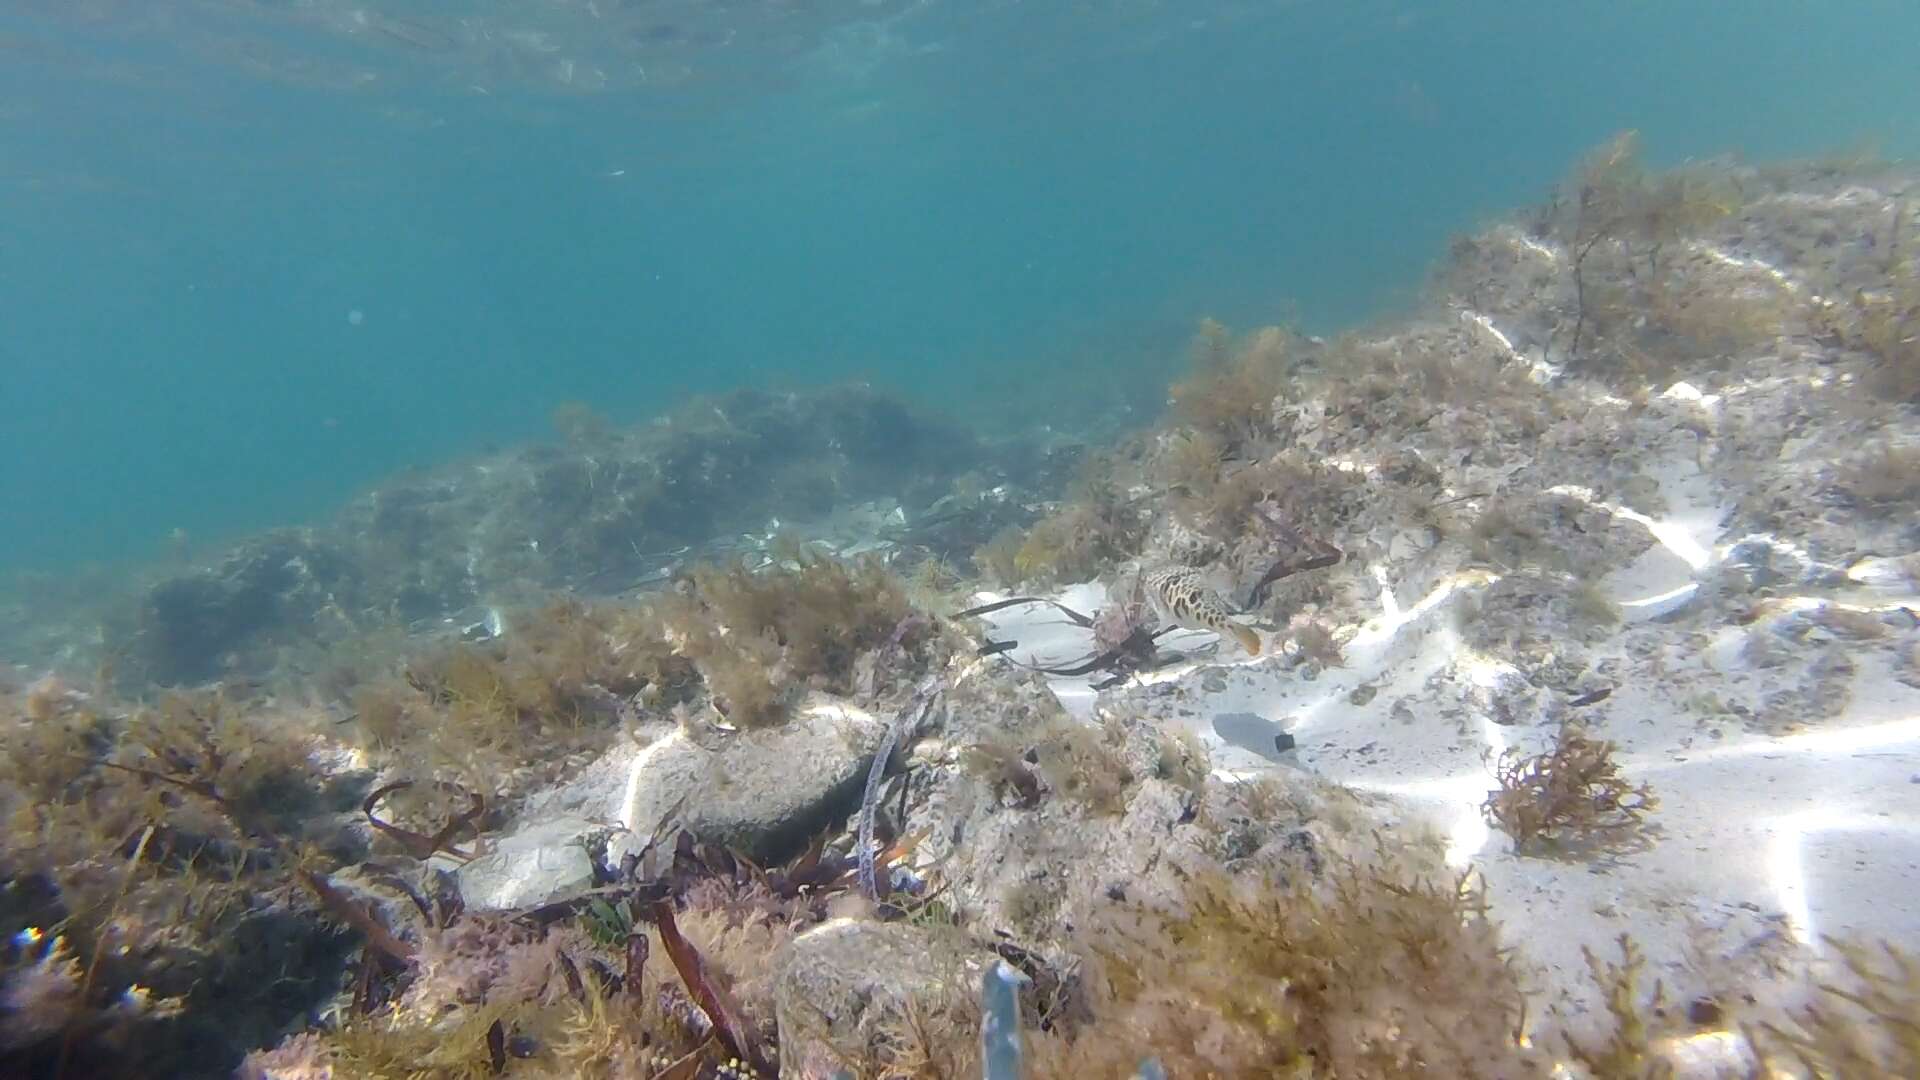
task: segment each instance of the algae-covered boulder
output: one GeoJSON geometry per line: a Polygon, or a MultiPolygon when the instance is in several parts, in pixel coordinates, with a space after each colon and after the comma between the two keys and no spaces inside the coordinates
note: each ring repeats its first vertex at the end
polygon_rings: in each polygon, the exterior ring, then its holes
{"type": "Polygon", "coordinates": [[[312,638],[330,610],[337,611],[341,592],[355,585],[356,572],[347,553],[305,530],[282,530],[253,539],[234,547],[218,565],[165,579],[150,588],[138,608],[125,649],[141,677],[160,686],[195,684],[218,678],[233,668],[247,668],[242,654],[264,642],[292,634],[312,638]]]}
{"type": "Polygon", "coordinates": [[[1268,767],[1259,778],[1229,785],[1213,775],[1207,748],[1175,720],[1128,704],[1092,720],[1069,715],[1040,676],[999,673],[965,682],[950,697],[946,729],[915,750],[907,816],[914,829],[925,834],[916,858],[951,885],[944,900],[1055,960],[1067,955],[1075,933],[1123,907],[1168,901],[1180,894],[1188,877],[1224,866],[1239,872],[1312,876],[1327,857],[1348,849],[1367,816],[1354,798],[1296,768],[1268,767]]]}
{"type": "Polygon", "coordinates": [[[460,890],[468,907],[506,910],[583,892],[593,884],[592,850],[602,847],[611,866],[659,832],[681,829],[704,841],[737,851],[763,865],[777,864],[856,809],[864,779],[886,731],[886,721],[860,708],[823,697],[800,709],[782,726],[734,731],[674,729],[640,748],[628,743],[583,768],[565,786],[531,797],[511,827],[489,842],[487,853],[459,870],[460,890]]]}
{"type": "Polygon", "coordinates": [[[461,867],[458,872],[459,889],[466,906],[477,911],[528,907],[579,894],[594,885],[594,867],[586,842],[596,831],[596,825],[583,819],[563,817],[532,823],[493,844],[490,850],[461,867]]]}
{"type": "Polygon", "coordinates": [[[775,987],[775,1004],[784,1075],[827,1076],[851,1063],[863,1063],[882,1046],[898,1046],[902,1035],[917,1030],[935,1046],[963,1054],[971,1050],[980,1015],[973,988],[995,956],[981,947],[968,945],[961,936],[913,925],[836,919],[798,936],[788,946],[775,987]]]}
{"type": "Polygon", "coordinates": [[[800,710],[784,725],[697,738],[679,730],[643,749],[633,761],[618,819],[640,836],[649,835],[669,816],[699,838],[737,850],[763,864],[780,860],[821,829],[856,808],[864,778],[886,731],[886,720],[851,705],[823,700],[800,710]]]}
{"type": "Polygon", "coordinates": [[[733,553],[743,537],[759,545],[771,529],[821,521],[866,502],[884,506],[886,521],[917,514],[952,492],[957,476],[986,467],[992,457],[975,435],[862,384],[787,395],[747,389],[692,403],[650,424],[553,445],[522,446],[394,477],[321,524],[248,536],[193,568],[178,568],[115,597],[104,651],[124,660],[118,673],[130,689],[268,675],[295,653],[402,626],[416,631],[484,620],[487,608],[557,587],[606,596],[671,574],[689,548],[733,553]]]}

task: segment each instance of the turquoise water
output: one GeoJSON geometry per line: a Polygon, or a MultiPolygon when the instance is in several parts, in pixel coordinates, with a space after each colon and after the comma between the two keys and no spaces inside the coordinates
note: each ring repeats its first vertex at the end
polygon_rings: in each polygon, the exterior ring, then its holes
{"type": "Polygon", "coordinates": [[[1197,317],[1337,330],[1406,301],[1451,233],[1543,195],[1580,151],[1636,126],[1656,162],[1735,151],[1757,160],[1822,153],[1874,140],[1892,157],[1920,150],[1920,85],[1909,75],[1920,7],[1909,2],[1652,4],[1098,3],[432,4],[344,5],[93,3],[0,6],[0,569],[152,555],[176,527],[200,539],[315,518],[391,471],[548,433],[551,408],[581,398],[623,421],[645,417],[694,392],[862,377],[985,424],[1124,422],[1151,412],[1197,317]]]}

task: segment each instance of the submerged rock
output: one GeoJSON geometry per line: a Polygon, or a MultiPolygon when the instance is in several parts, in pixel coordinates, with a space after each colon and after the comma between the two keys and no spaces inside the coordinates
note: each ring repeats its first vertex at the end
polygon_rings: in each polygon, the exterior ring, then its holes
{"type": "Polygon", "coordinates": [[[852,705],[823,700],[802,708],[781,726],[691,737],[679,730],[646,747],[633,758],[618,819],[639,836],[648,836],[669,816],[700,839],[737,850],[763,864],[779,860],[803,845],[809,837],[856,807],[865,774],[886,732],[886,721],[852,705]]]}
{"type": "Polygon", "coordinates": [[[600,827],[580,818],[559,818],[537,822],[496,842],[491,850],[460,867],[457,875],[462,898],[470,909],[491,910],[533,906],[583,892],[594,884],[594,866],[585,841],[600,827]]]}
{"type": "Polygon", "coordinates": [[[1226,783],[1211,773],[1201,741],[1169,716],[1124,707],[1092,722],[1069,717],[1040,676],[1000,673],[968,683],[954,693],[944,737],[915,755],[929,766],[910,775],[909,826],[926,834],[917,861],[937,866],[955,905],[974,913],[979,923],[1056,956],[1080,929],[1127,905],[1171,902],[1190,875],[1223,865],[1290,874],[1314,871],[1326,849],[1339,850],[1355,817],[1333,787],[1297,769],[1275,767],[1256,783],[1226,783]]]}
{"type": "Polygon", "coordinates": [[[915,1026],[938,1031],[949,1041],[968,1041],[976,1025],[971,989],[995,958],[979,946],[970,947],[962,936],[910,924],[869,922],[838,919],[802,934],[791,942],[774,992],[784,1075],[830,1076],[848,1060],[893,1042],[915,1026]]]}
{"type": "Polygon", "coordinates": [[[1895,558],[1875,557],[1863,558],[1846,569],[1846,576],[1850,581],[1881,591],[1893,593],[1911,593],[1920,589],[1920,552],[1895,558]]]}
{"type": "Polygon", "coordinates": [[[980,533],[1020,519],[1019,500],[998,498],[922,516],[921,511],[954,491],[956,478],[973,471],[978,481],[1005,471],[998,454],[965,431],[862,384],[796,395],[743,390],[698,402],[646,426],[570,439],[567,446],[527,446],[400,477],[356,500],[325,525],[265,533],[236,543],[212,566],[175,574],[118,603],[123,610],[110,622],[105,651],[129,658],[119,674],[131,689],[265,675],[290,652],[402,627],[414,631],[446,629],[445,621],[559,587],[605,596],[664,578],[689,561],[758,557],[775,531],[827,518],[854,504],[877,501],[915,524],[899,537],[963,560],[980,533]]]}
{"type": "Polygon", "coordinates": [[[587,890],[594,882],[596,848],[608,867],[644,846],[655,833],[677,827],[706,842],[737,851],[763,865],[780,863],[814,836],[856,810],[863,780],[886,730],[885,720],[848,704],[821,697],[778,727],[732,731],[709,728],[696,737],[676,728],[643,747],[625,746],[584,767],[568,784],[530,798],[513,825],[480,856],[457,871],[461,895],[470,909],[504,909],[529,906],[587,890]]]}
{"type": "Polygon", "coordinates": [[[356,572],[347,553],[305,530],[285,530],[248,541],[234,548],[218,566],[162,580],[147,591],[140,604],[123,647],[139,677],[162,686],[204,683],[246,666],[244,653],[289,627],[312,635],[328,610],[338,611],[335,592],[353,583],[356,572]]]}
{"type": "Polygon", "coordinates": [[[1531,682],[1517,670],[1509,666],[1495,663],[1468,666],[1468,670],[1460,673],[1467,688],[1465,698],[1470,707],[1491,723],[1501,726],[1533,726],[1555,719],[1559,715],[1562,698],[1531,682]]]}

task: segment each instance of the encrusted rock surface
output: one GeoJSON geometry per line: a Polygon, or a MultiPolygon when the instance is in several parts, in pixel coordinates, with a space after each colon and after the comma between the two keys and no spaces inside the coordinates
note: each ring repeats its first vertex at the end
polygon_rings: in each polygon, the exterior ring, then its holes
{"type": "Polygon", "coordinates": [[[888,721],[867,711],[824,696],[809,700],[788,722],[773,728],[727,731],[690,720],[685,726],[647,729],[645,746],[627,743],[589,765],[563,786],[531,797],[510,825],[488,843],[487,852],[458,871],[465,903],[476,908],[513,908],[581,892],[593,883],[595,850],[604,864],[614,866],[660,831],[682,829],[703,841],[736,851],[762,864],[780,862],[855,808],[872,759],[886,733],[888,721]]]}
{"type": "Polygon", "coordinates": [[[703,840],[733,848],[762,863],[790,856],[815,832],[843,817],[856,804],[869,766],[887,730],[887,720],[843,703],[821,700],[802,707],[790,721],[776,728],[692,736],[683,728],[648,746],[635,757],[617,819],[638,834],[647,835],[669,818],[703,840]]]}
{"type": "Polygon", "coordinates": [[[360,589],[363,570],[338,540],[305,529],[279,531],[239,543],[217,565],[168,578],[150,587],[121,633],[119,644],[140,676],[159,684],[194,684],[228,676],[246,669],[244,656],[262,638],[289,626],[300,627],[300,633],[316,638],[352,625],[339,599],[360,589]]]}
{"type": "Polygon", "coordinates": [[[1210,774],[1164,710],[1124,710],[1093,726],[1068,715],[1041,678],[1002,670],[967,680],[952,694],[947,728],[923,741],[913,753],[907,828],[925,832],[918,860],[952,883],[954,903],[1037,949],[1056,949],[1105,910],[1121,904],[1169,902],[1180,893],[1180,876],[1211,866],[1310,872],[1324,858],[1348,849],[1368,815],[1360,802],[1298,770],[1279,768],[1260,785],[1231,783],[1210,774]],[[1085,740],[1071,758],[1049,757],[1058,733],[1079,727],[1085,740]],[[996,772],[991,755],[1011,751],[1033,788],[996,772]]]}
{"type": "Polygon", "coordinates": [[[468,907],[477,910],[507,909],[533,906],[584,892],[594,884],[594,866],[586,840],[602,827],[583,819],[562,817],[535,821],[491,843],[488,851],[460,867],[457,874],[461,896],[468,907]]]}
{"type": "Polygon", "coordinates": [[[976,988],[981,973],[995,960],[993,954],[950,931],[909,924],[837,919],[801,934],[790,943],[782,957],[774,992],[782,1053],[782,1075],[830,1077],[850,1059],[894,1041],[917,1026],[943,1028],[965,1035],[978,1027],[976,988]]]}
{"type": "MultiPolygon", "coordinates": [[[[280,668],[304,673],[326,648],[368,633],[403,627],[415,632],[480,628],[499,611],[559,587],[605,595],[662,579],[698,547],[717,559],[764,547],[773,533],[803,521],[830,532],[835,520],[869,507],[899,538],[958,561],[994,530],[1032,516],[993,487],[1057,484],[1071,457],[1024,441],[995,446],[862,384],[798,394],[739,391],[699,403],[649,425],[622,431],[587,413],[563,422],[564,443],[523,447],[397,477],[354,501],[326,525],[269,532],[206,555],[201,566],[167,568],[115,605],[106,622],[106,645],[121,661],[115,675],[130,688],[198,683],[222,677],[259,677],[280,668]]],[[[33,612],[41,620],[96,618],[92,610],[33,612]]]]}

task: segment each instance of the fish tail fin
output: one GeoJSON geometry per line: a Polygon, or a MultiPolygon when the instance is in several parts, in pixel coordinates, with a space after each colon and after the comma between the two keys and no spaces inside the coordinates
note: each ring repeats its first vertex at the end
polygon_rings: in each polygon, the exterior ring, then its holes
{"type": "Polygon", "coordinates": [[[1253,656],[1261,655],[1261,640],[1257,632],[1251,628],[1236,623],[1229,626],[1229,631],[1249,654],[1253,656]]]}

